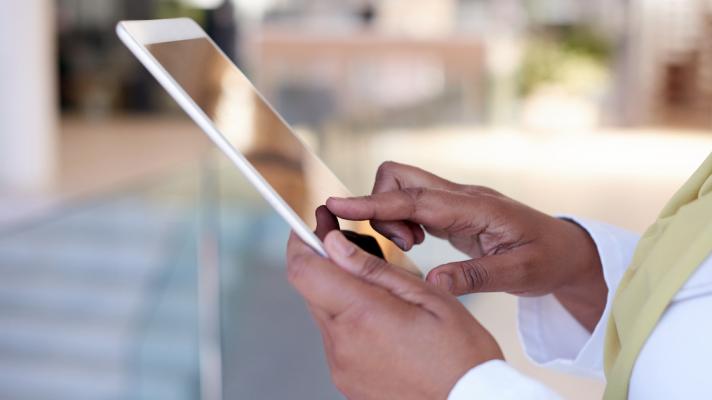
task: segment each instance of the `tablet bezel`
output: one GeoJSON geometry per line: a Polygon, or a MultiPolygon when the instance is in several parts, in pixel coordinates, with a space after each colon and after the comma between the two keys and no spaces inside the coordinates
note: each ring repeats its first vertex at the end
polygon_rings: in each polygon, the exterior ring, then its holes
{"type": "MultiPolygon", "coordinates": [[[[209,40],[228,61],[232,62],[194,20],[187,18],[134,21],[122,21],[117,24],[116,31],[120,39],[177,102],[180,106],[247,178],[266,200],[290,226],[300,238],[322,256],[328,257],[321,241],[307,225],[245,157],[231,145],[217,129],[212,121],[185,91],[150,53],[146,46],[151,44],[201,38],[209,40]]],[[[272,107],[252,85],[254,91],[287,127],[290,125],[272,107]]],[[[303,145],[303,140],[295,135],[303,145]]]]}

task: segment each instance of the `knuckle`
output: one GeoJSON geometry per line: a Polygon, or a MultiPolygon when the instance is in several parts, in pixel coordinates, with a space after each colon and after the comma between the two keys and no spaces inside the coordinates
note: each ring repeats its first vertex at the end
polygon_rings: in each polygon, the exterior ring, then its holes
{"type": "Polygon", "coordinates": [[[417,202],[420,201],[425,194],[426,193],[426,189],[421,187],[410,187],[412,188],[407,188],[403,189],[403,192],[408,195],[413,202],[417,202]]]}
{"type": "Polygon", "coordinates": [[[398,180],[396,171],[398,167],[398,164],[392,161],[388,161],[381,163],[377,170],[376,175],[374,186],[374,193],[382,191],[386,188],[392,186],[394,179],[397,183],[398,180]]]}
{"type": "Polygon", "coordinates": [[[391,171],[397,168],[398,166],[399,165],[395,162],[391,161],[385,161],[379,165],[377,172],[377,174],[386,174],[391,171]]]}
{"type": "Polygon", "coordinates": [[[370,256],[365,259],[362,269],[362,274],[364,278],[371,279],[377,279],[384,271],[386,267],[385,261],[376,257],[370,256]]]}
{"type": "Polygon", "coordinates": [[[470,185],[469,188],[470,191],[476,194],[484,194],[492,196],[498,196],[502,195],[498,192],[488,187],[477,185],[470,185]]]}
{"type": "Polygon", "coordinates": [[[419,206],[422,202],[424,197],[428,191],[427,189],[420,187],[413,187],[401,190],[406,195],[407,201],[408,212],[411,216],[415,215],[417,210],[419,206]]]}
{"type": "Polygon", "coordinates": [[[466,289],[470,291],[478,291],[489,286],[491,279],[489,272],[483,267],[481,263],[476,260],[472,260],[461,263],[459,267],[466,289]]]}

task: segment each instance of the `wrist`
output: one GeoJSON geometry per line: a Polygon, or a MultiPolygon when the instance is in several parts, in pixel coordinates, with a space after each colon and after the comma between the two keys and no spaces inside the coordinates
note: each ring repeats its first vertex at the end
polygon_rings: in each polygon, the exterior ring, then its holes
{"type": "Polygon", "coordinates": [[[565,261],[568,265],[562,266],[570,271],[570,277],[566,283],[553,292],[557,299],[577,321],[590,331],[594,329],[604,311],[607,299],[608,289],[604,277],[600,257],[595,243],[587,231],[576,222],[568,219],[561,219],[567,226],[569,241],[569,255],[565,261]]]}
{"type": "MultiPolygon", "coordinates": [[[[443,375],[443,379],[437,379],[441,382],[448,388],[448,392],[471,370],[493,361],[504,361],[505,358],[500,346],[493,336],[486,330],[475,329],[477,330],[465,330],[463,331],[476,333],[463,343],[463,345],[459,346],[460,350],[457,357],[452,358],[453,363],[449,365],[453,368],[448,368],[448,375],[443,375]]],[[[446,371],[441,368],[441,371],[446,371]]]]}
{"type": "MultiPolygon", "coordinates": [[[[498,356],[488,357],[483,359],[479,359],[475,362],[473,362],[466,367],[459,369],[457,373],[451,375],[450,379],[441,380],[445,383],[444,387],[447,387],[447,399],[449,400],[453,398],[460,398],[451,396],[458,391],[456,387],[462,386],[464,378],[465,380],[473,371],[482,369],[485,366],[493,363],[506,365],[506,361],[500,350],[498,356]]],[[[433,398],[443,398],[441,395],[430,397],[433,398]]]]}

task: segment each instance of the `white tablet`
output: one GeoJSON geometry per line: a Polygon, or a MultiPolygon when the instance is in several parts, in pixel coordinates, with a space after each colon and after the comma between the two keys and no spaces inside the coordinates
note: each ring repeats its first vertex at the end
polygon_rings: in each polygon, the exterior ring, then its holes
{"type": "MultiPolygon", "coordinates": [[[[186,18],[143,21],[122,21],[117,26],[117,32],[122,41],[186,112],[258,190],[267,201],[305,242],[322,256],[326,255],[322,242],[313,232],[316,223],[314,212],[330,196],[347,197],[352,195],[325,164],[311,152],[247,79],[193,20],[186,18]]],[[[417,268],[397,246],[373,230],[367,222],[340,221],[342,228],[376,238],[386,260],[416,274],[421,274],[417,268]]]]}

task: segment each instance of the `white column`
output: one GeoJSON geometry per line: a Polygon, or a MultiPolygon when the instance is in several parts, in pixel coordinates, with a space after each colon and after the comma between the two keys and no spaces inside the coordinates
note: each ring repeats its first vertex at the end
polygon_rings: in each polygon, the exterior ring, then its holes
{"type": "Polygon", "coordinates": [[[40,191],[50,183],[55,163],[55,144],[58,125],[56,74],[55,29],[54,2],[46,0],[24,0],[7,2],[0,13],[0,192],[40,191]]]}

